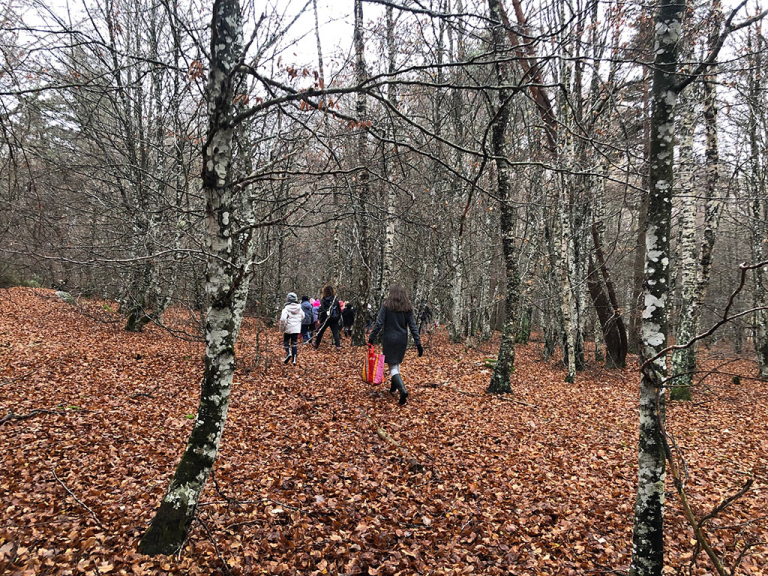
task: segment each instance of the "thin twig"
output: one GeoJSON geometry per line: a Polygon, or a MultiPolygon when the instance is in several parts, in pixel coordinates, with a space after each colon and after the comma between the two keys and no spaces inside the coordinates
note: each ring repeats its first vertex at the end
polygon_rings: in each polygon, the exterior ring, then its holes
{"type": "Polygon", "coordinates": [[[739,491],[731,496],[726,498],[709,513],[699,520],[699,525],[702,526],[707,522],[712,519],[718,514],[749,491],[754,482],[754,478],[750,476],[739,491]]]}
{"type": "Polygon", "coordinates": [[[51,470],[55,479],[75,500],[79,504],[87,510],[97,523],[99,526],[103,527],[103,525],[92,509],[76,496],[64,483],[57,475],[55,471],[55,467],[51,466],[51,470]]]}
{"type": "Polygon", "coordinates": [[[724,509],[731,503],[745,494],[751,486],[754,479],[750,478],[742,489],[735,495],[726,499],[709,514],[701,520],[697,520],[690,506],[682,480],[668,441],[669,437],[664,424],[659,407],[661,390],[657,388],[656,399],[657,408],[656,413],[657,422],[661,431],[660,438],[673,479],[673,483],[678,494],[686,519],[693,530],[697,545],[694,557],[698,554],[698,546],[705,550],[719,576],[729,576],[727,571],[721,559],[712,548],[707,537],[702,528],[703,522],[708,520],[724,509]]]}
{"type": "Polygon", "coordinates": [[[131,398],[146,397],[152,397],[152,394],[160,387],[160,383],[153,388],[153,389],[148,392],[139,392],[132,395],[131,394],[131,398]]]}
{"type": "Polygon", "coordinates": [[[208,526],[202,519],[195,515],[195,520],[201,524],[206,532],[209,540],[212,544],[221,563],[225,574],[230,574],[230,570],[228,565],[225,561],[208,526]]]}
{"type": "Polygon", "coordinates": [[[38,414],[61,414],[65,411],[42,409],[35,409],[27,414],[17,414],[13,412],[10,408],[8,414],[1,419],[0,420],[0,426],[11,420],[22,420],[30,418],[38,414]]]}
{"type": "Polygon", "coordinates": [[[4,378],[0,380],[0,384],[10,384],[16,382],[25,378],[41,370],[46,366],[41,366],[41,367],[16,377],[12,378],[4,378]]]}

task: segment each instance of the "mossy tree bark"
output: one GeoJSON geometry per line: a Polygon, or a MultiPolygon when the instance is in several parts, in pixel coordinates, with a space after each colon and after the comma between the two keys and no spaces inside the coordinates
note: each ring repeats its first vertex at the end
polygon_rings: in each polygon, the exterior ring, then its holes
{"type": "MultiPolygon", "coordinates": [[[[360,171],[354,197],[354,208],[358,239],[359,257],[356,312],[351,341],[353,346],[364,346],[367,341],[365,331],[366,313],[370,298],[371,270],[371,246],[368,217],[368,205],[370,194],[370,175],[365,166],[368,156],[367,129],[365,125],[367,118],[367,108],[366,95],[360,91],[357,95],[356,110],[358,119],[357,148],[357,159],[363,166],[360,171]]],[[[367,77],[364,49],[362,0],[354,0],[354,41],[356,61],[355,68],[355,76],[358,84],[364,83],[367,77]]]]}
{"type": "MultiPolygon", "coordinates": [[[[514,366],[515,353],[514,346],[516,327],[514,315],[518,308],[519,292],[519,277],[514,250],[514,227],[516,214],[510,198],[510,170],[506,142],[506,134],[510,114],[509,105],[511,96],[510,91],[501,87],[509,85],[506,64],[496,61],[493,65],[497,84],[500,88],[496,92],[495,112],[492,129],[492,150],[497,171],[497,191],[500,204],[500,223],[505,266],[506,292],[501,342],[497,359],[488,389],[490,393],[511,393],[510,376],[514,366]]],[[[492,30],[493,54],[498,56],[504,50],[505,36],[501,20],[498,0],[489,0],[489,7],[492,30]]]]}
{"type": "MultiPolygon", "coordinates": [[[[693,323],[694,309],[698,304],[696,293],[696,279],[698,266],[696,240],[697,197],[693,188],[696,169],[694,155],[694,135],[697,122],[697,110],[695,92],[692,86],[682,94],[679,102],[680,114],[678,135],[678,177],[674,195],[678,197],[678,206],[679,234],[677,240],[679,259],[676,268],[680,268],[680,305],[679,314],[674,315],[678,320],[676,335],[676,344],[686,344],[694,335],[693,323]]],[[[671,374],[677,377],[670,381],[671,399],[676,400],[690,399],[689,389],[695,364],[691,348],[673,351],[671,362],[671,374]]],[[[694,54],[692,45],[689,41],[683,56],[684,60],[692,61],[694,54]]]]}
{"type": "Polygon", "coordinates": [[[175,553],[182,545],[194,517],[199,498],[215,461],[226,420],[235,362],[234,349],[239,330],[247,292],[243,287],[247,283],[250,249],[250,232],[240,241],[232,236],[234,217],[239,206],[231,185],[233,96],[237,79],[235,68],[240,60],[242,49],[242,20],[238,0],[216,0],[213,7],[210,72],[208,85],[209,119],[207,140],[203,148],[203,168],[202,177],[206,202],[206,244],[208,255],[206,278],[206,290],[210,303],[206,316],[205,331],[205,368],[197,417],[185,451],[158,510],[139,546],[141,552],[150,555],[175,553]]]}
{"type": "MultiPolygon", "coordinates": [[[[654,69],[652,92],[652,113],[650,129],[650,160],[648,209],[646,217],[646,248],[641,360],[651,359],[666,346],[668,329],[669,281],[669,257],[675,134],[675,107],[678,95],[675,83],[677,71],[678,47],[682,29],[682,15],[686,4],[675,0],[660,0],[655,24],[654,69]]],[[[663,384],[666,373],[666,360],[664,355],[646,366],[641,376],[639,410],[640,431],[638,446],[638,482],[634,515],[632,557],[630,567],[630,576],[660,576],[663,568],[663,516],[665,493],[666,458],[661,439],[662,430],[660,424],[664,419],[664,397],[663,384]]]]}

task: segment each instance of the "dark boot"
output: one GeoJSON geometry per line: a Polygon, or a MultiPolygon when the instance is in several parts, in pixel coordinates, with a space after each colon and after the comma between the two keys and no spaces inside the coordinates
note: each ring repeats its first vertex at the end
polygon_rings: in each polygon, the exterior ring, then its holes
{"type": "Polygon", "coordinates": [[[401,376],[399,374],[392,376],[392,381],[396,388],[400,393],[399,402],[400,406],[406,404],[408,394],[404,386],[401,376]]]}
{"type": "Polygon", "coordinates": [[[391,380],[391,385],[389,391],[389,393],[393,396],[394,396],[398,389],[395,380],[394,375],[391,380]]]}

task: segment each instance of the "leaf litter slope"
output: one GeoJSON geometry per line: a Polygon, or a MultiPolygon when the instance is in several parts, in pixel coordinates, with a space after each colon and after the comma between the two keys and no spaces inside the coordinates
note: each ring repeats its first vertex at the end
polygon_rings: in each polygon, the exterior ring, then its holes
{"type": "MultiPolygon", "coordinates": [[[[512,385],[519,403],[483,395],[490,374],[482,361],[494,348],[470,352],[435,335],[421,360],[410,351],[402,367],[410,401],[402,408],[380,387],[364,386],[359,377],[363,351],[347,346],[338,354],[326,340],[317,352],[301,348],[298,367],[282,365],[281,337],[272,330],[261,334],[263,359],[254,370],[256,322],[245,322],[237,352],[239,367],[214,480],[206,486],[197,522],[179,556],[150,558],[137,554],[137,543],[164,491],[193,424],[202,372],[202,344],[176,339],[154,325],[141,334],[123,332],[120,317],[100,302],[83,302],[80,309],[65,304],[47,290],[13,289],[2,292],[0,309],[0,414],[33,415],[0,425],[2,460],[0,479],[0,574],[205,574],[229,572],[235,574],[582,574],[628,567],[636,467],[637,373],[594,369],[580,374],[574,386],[564,383],[562,366],[542,361],[538,345],[519,346],[512,385]],[[380,426],[402,449],[376,435],[380,426]]],[[[697,402],[669,407],[670,428],[684,450],[691,475],[688,484],[695,511],[701,515],[740,486],[747,470],[756,474],[755,488],[717,519],[712,542],[732,560],[743,542],[760,542],[743,561],[743,574],[767,574],[766,532],[768,444],[764,433],[768,414],[765,385],[746,380],[734,387],[729,377],[713,375],[697,388],[697,402]]],[[[689,565],[694,547],[670,483],[667,529],[669,571],[689,565]]],[[[747,361],[734,361],[723,370],[751,374],[755,368],[747,361]]],[[[700,556],[693,573],[710,573],[708,561],[700,556]]],[[[185,329],[184,314],[169,315],[178,328],[185,329]]],[[[711,357],[708,368],[723,364],[711,357]]]]}

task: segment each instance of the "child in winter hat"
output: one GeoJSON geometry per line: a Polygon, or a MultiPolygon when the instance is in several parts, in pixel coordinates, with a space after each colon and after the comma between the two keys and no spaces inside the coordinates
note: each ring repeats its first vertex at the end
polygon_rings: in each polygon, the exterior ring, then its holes
{"type": "Polygon", "coordinates": [[[297,346],[298,336],[301,331],[301,326],[304,314],[296,294],[292,292],[287,294],[285,306],[282,311],[279,323],[279,327],[283,334],[283,344],[286,354],[284,361],[285,365],[292,360],[293,365],[297,365],[297,356],[298,350],[297,346]]]}

